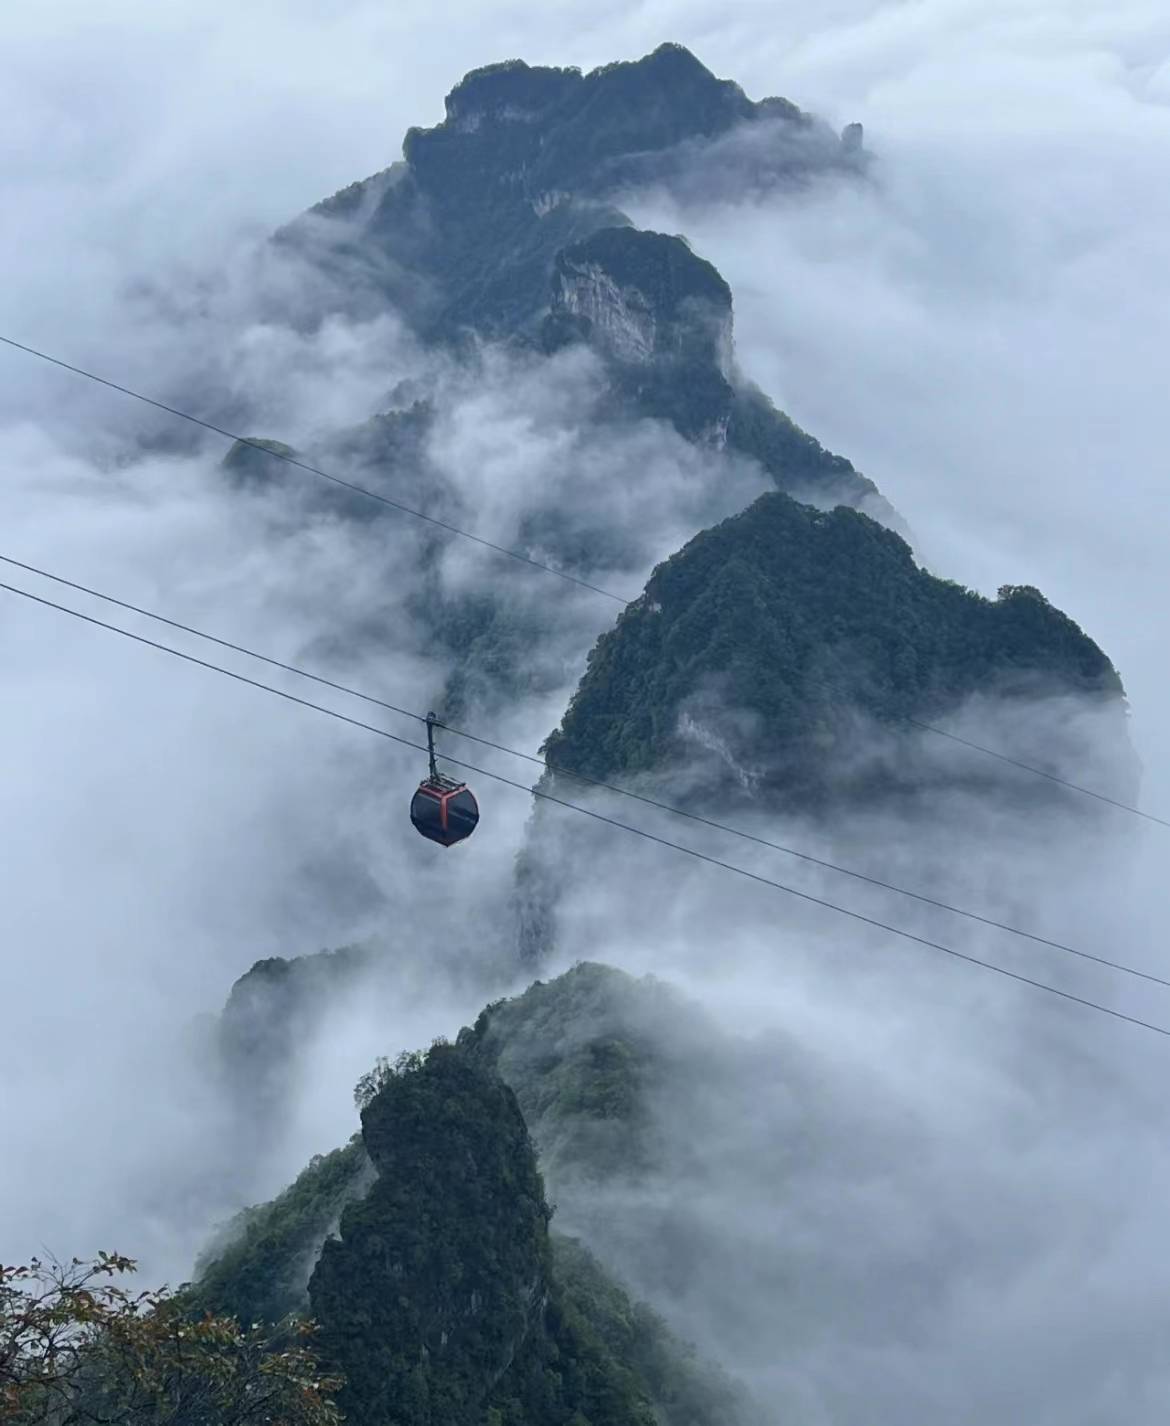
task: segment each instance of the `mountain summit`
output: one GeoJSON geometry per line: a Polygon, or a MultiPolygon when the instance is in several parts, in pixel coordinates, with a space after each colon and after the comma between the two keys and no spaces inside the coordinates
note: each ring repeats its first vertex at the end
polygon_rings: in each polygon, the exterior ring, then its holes
{"type": "Polygon", "coordinates": [[[435,127],[407,130],[402,162],[342,190],[284,233],[297,241],[323,234],[312,218],[350,221],[354,229],[336,255],[349,266],[348,283],[358,275],[354,260],[363,259],[368,282],[391,296],[427,335],[447,338],[470,327],[483,337],[509,337],[537,320],[547,303],[550,265],[558,248],[614,221],[629,222],[612,204],[623,189],[676,182],[701,166],[712,145],[722,144],[718,163],[726,171],[737,135],[759,181],[795,181],[828,168],[858,170],[860,149],[782,98],[750,102],[736,83],[718,79],[682,46],[667,43],[639,61],[607,65],[584,75],[575,68],[533,68],[517,59],[472,71],[445,97],[446,118],[435,127]]]}
{"type": "Polygon", "coordinates": [[[892,513],[869,481],[794,425],[735,367],[730,290],[715,269],[675,236],[639,232],[619,206],[623,193],[654,187],[771,187],[803,183],[832,172],[860,175],[864,158],[856,129],[842,138],[783,98],[753,102],[731,81],[718,79],[681,45],[664,45],[639,61],[605,66],[585,75],[575,69],[533,68],[517,60],[472,71],[447,95],[445,120],[431,129],[411,128],[404,137],[402,161],[324,201],[277,236],[329,275],[339,303],[367,313],[372,304],[389,304],[425,339],[466,351],[469,343],[498,342],[552,353],[572,339],[592,345],[611,373],[616,413],[669,420],[684,437],[738,452],[759,462],[781,489],[824,504],[851,503],[887,519],[892,513]]]}

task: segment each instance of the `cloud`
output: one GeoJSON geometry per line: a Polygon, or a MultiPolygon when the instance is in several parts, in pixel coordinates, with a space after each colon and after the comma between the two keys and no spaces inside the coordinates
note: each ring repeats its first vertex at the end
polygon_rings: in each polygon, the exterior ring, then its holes
{"type": "MultiPolygon", "coordinates": [[[[1156,5],[886,3],[585,5],[175,5],[151,17],[129,0],[102,9],[56,0],[13,17],[4,57],[7,316],[9,334],[270,436],[309,445],[383,407],[404,377],[445,396],[425,453],[445,500],[505,544],[542,510],[571,508],[575,532],[621,591],[726,502],[747,501],[752,473],[713,495],[702,458],[655,427],[603,434],[589,426],[592,374],[576,355],[540,369],[491,357],[477,373],[449,369],[385,318],[297,327],[304,269],[252,256],[253,240],[336,188],[393,160],[406,125],[437,120],[443,94],[468,67],[510,55],[590,66],[677,38],[756,97],[778,91],[839,125],[861,119],[876,160],[871,181],[745,204],[640,196],[635,216],[686,236],[732,283],[741,363],[796,420],[875,479],[908,520],[929,566],[989,592],[1004,581],[1035,583],[1100,641],[1126,678],[1150,807],[1170,807],[1161,613],[1167,599],[1161,450],[1167,145],[1167,24],[1156,5]]],[[[794,906],[776,893],[574,830],[566,853],[591,873],[565,904],[563,952],[655,971],[700,996],[724,1028],[703,1102],[659,1106],[678,1138],[684,1111],[700,1170],[621,1206],[647,1243],[611,1242],[640,1288],[802,1420],[1151,1421],[1163,1417],[1168,1387],[1152,1334],[1165,1297],[1160,1213],[1168,1181],[1158,1042],[794,906]],[[664,1272],[672,1224],[694,1248],[682,1285],[664,1272]]],[[[354,1068],[468,1020],[491,976],[527,800],[493,790],[475,843],[437,859],[404,822],[417,755],[4,597],[0,618],[3,669],[5,985],[3,1251],[136,1251],[158,1275],[182,1276],[208,1221],[238,1204],[236,1125],[175,1039],[253,960],[379,934],[402,970],[398,1002],[339,1006],[297,1068],[292,1122],[246,1191],[274,1191],[307,1156],[347,1137],[354,1068]]],[[[291,472],[266,492],[232,493],[217,466],[223,448],[7,351],[0,354],[0,512],[7,551],[381,694],[437,697],[449,668],[412,613],[420,543],[412,525],[342,520],[291,472]]],[[[865,820],[833,831],[761,820],[760,829],[1163,973],[1167,896],[1155,834],[1126,839],[954,804],[920,825],[865,820]]],[[[609,611],[455,544],[441,566],[446,593],[502,586],[538,631],[543,684],[492,715],[503,742],[533,749],[552,726],[609,611]]],[[[734,845],[733,860],[937,935],[941,916],[800,872],[734,845]]],[[[1163,1021],[1155,994],[1040,952],[1044,977],[1163,1021]]],[[[943,938],[1026,971],[1034,952],[946,923],[943,938]]],[[[523,782],[531,772],[483,750],[468,756],[523,782]]]]}
{"type": "MultiPolygon", "coordinates": [[[[8,693],[0,724],[14,763],[7,781],[3,881],[10,998],[20,1025],[0,1050],[0,1070],[13,1103],[0,1194],[7,1257],[129,1238],[151,1274],[183,1277],[210,1220],[279,1188],[300,1161],[349,1130],[351,1089],[373,1032],[351,1023],[344,1043],[323,1031],[295,1071],[294,1113],[263,1155],[245,1151],[235,1114],[215,1094],[202,1040],[185,1027],[221,1005],[233,980],[255,960],[373,938],[404,977],[379,1011],[376,1051],[399,1034],[410,1045],[470,1016],[512,970],[506,909],[529,804],[523,792],[476,783],[485,813],[474,851],[439,855],[412,830],[405,812],[424,757],[4,593],[0,632],[8,693]],[[77,1160],[93,1163],[85,1195],[74,1192],[77,1160]]],[[[440,704],[466,626],[497,606],[517,632],[524,696],[482,677],[471,727],[533,753],[560,714],[598,634],[615,616],[609,602],[431,529],[272,461],[264,478],[235,481],[220,466],[227,441],[7,351],[9,379],[0,394],[4,553],[420,712],[440,704]]],[[[286,255],[240,241],[225,254],[214,245],[181,251],[189,284],[167,268],[138,270],[138,252],[98,254],[110,287],[66,329],[48,308],[37,341],[227,427],[280,439],[336,468],[510,546],[523,544],[633,593],[657,559],[764,488],[760,472],[725,466],[652,423],[595,430],[598,373],[574,353],[551,362],[493,354],[463,367],[418,346],[387,314],[299,323],[302,297],[319,278],[286,255]],[[362,425],[406,391],[428,397],[437,415],[418,448],[393,472],[355,457],[362,425]],[[122,299],[116,344],[100,327],[122,299]]],[[[6,581],[420,742],[419,724],[7,568],[6,581]]],[[[439,749],[528,785],[534,765],[442,735],[439,749]]]]}
{"type": "Polygon", "coordinates": [[[864,120],[875,159],[871,185],[826,185],[800,200],[684,207],[644,201],[634,216],[682,230],[727,276],[735,292],[740,359],[793,416],[870,475],[912,524],[922,556],[938,571],[991,593],[1002,582],[1035,582],[1110,652],[1135,696],[1135,734],[1148,769],[1151,802],[1168,789],[1154,745],[1167,692],[1141,611],[1166,600],[1159,522],[1150,518],[1158,475],[1156,421],[1166,323],[1150,296],[1160,282],[1162,235],[1170,218],[1159,175],[1170,147],[1170,115],[1154,82],[1168,45],[1164,22],[1153,6],[1017,8],[937,4],[865,10],[798,46],[791,69],[820,76],[848,116],[864,120]]]}
{"type": "MultiPolygon", "coordinates": [[[[1156,1347],[1143,1328],[1166,1285],[1158,1254],[1140,1270],[1133,1245],[1157,1240],[1170,1163],[1164,1151],[1165,1113],[1157,1094],[1161,1040],[762,886],[622,838],[565,827],[561,834],[591,876],[566,888],[559,919],[561,966],[594,955],[682,986],[722,1025],[722,1034],[689,1037],[655,1103],[663,1159],[646,1182],[556,1192],[563,1227],[585,1232],[609,1261],[683,1331],[740,1371],[770,1403],[776,1418],[981,1421],[1019,1411],[1036,1420],[1155,1420],[1168,1387],[1156,1347]]],[[[957,797],[909,820],[885,814],[829,830],[771,817],[735,820],[748,830],[1072,943],[1166,973],[1157,897],[1132,893],[1129,849],[1111,826],[1076,832],[1063,813],[1011,810],[957,797]]],[[[764,850],[639,810],[640,825],[795,888],[1130,1013],[1157,1016],[1159,996],[1148,987],[764,850]]],[[[668,1043],[683,1030],[667,1020],[657,1032],[668,1043]]]]}

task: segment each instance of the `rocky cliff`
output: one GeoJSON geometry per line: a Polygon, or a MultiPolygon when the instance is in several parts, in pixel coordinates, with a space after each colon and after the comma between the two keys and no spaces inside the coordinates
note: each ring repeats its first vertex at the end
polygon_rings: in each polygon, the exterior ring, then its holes
{"type": "Polygon", "coordinates": [[[735,371],[729,290],[718,273],[679,238],[637,231],[617,205],[623,189],[718,179],[759,185],[810,180],[828,172],[861,173],[861,150],[855,130],[844,140],[785,100],[750,101],[736,84],[718,79],[681,46],[666,44],[640,61],[607,66],[585,75],[574,69],[533,68],[517,61],[474,70],[447,96],[445,120],[432,129],[410,129],[403,143],[403,162],[328,199],[278,234],[278,241],[308,258],[331,278],[334,304],[368,314],[372,304],[390,304],[423,337],[467,354],[484,340],[554,351],[573,339],[590,343],[611,368],[614,416],[664,418],[689,439],[733,448],[758,460],[780,487],[809,498],[860,504],[885,516],[890,511],[848,461],[825,452],[735,371]]]}

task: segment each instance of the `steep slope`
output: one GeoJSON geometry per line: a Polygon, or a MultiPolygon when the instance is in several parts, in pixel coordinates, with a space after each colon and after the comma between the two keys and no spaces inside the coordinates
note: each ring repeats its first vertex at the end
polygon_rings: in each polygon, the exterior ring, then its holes
{"type": "MultiPolygon", "coordinates": [[[[432,129],[410,129],[404,141],[402,162],[335,195],[277,234],[279,243],[307,258],[332,279],[332,302],[358,315],[389,303],[421,337],[471,357],[483,341],[554,351],[573,339],[591,344],[610,370],[616,399],[610,417],[668,419],[685,438],[730,447],[759,460],[780,487],[826,503],[845,501],[891,516],[872,484],[793,425],[736,372],[732,358],[731,294],[717,273],[675,237],[639,233],[611,199],[625,189],[679,183],[738,185],[741,192],[838,170],[855,174],[864,167],[858,127],[840,138],[784,99],[750,102],[736,84],[716,78],[684,48],[666,44],[637,62],[609,65],[585,75],[574,69],[533,68],[516,61],[472,71],[446,98],[446,119],[432,129]]],[[[378,465],[377,433],[370,430],[363,456],[378,465]]]]}
{"type": "Polygon", "coordinates": [[[350,946],[309,956],[259,960],[234,983],[216,1029],[217,1064],[230,1100],[246,1111],[250,1132],[263,1137],[267,1131],[279,1132],[276,1113],[287,1095],[287,1066],[320,1027],[321,1009],[354,987],[367,983],[378,967],[379,959],[369,947],[350,946]]]}
{"type": "MultiPolygon", "coordinates": [[[[994,602],[924,571],[900,536],[844,506],[826,514],[777,494],[762,496],[749,510],[701,534],[655,571],[644,593],[600,640],[561,726],[544,745],[549,761],[597,779],[659,771],[706,748],[709,790],[768,798],[807,808],[920,787],[934,775],[917,761],[898,762],[895,740],[913,730],[907,720],[942,719],[975,693],[1013,702],[1022,712],[1065,694],[1105,713],[1120,764],[1127,749],[1122,683],[1106,656],[1074,623],[1031,588],[1006,588],[994,602]]],[[[1047,756],[1053,769],[1088,756],[1076,729],[1046,722],[1047,756]]],[[[998,776],[994,765],[974,764],[971,779],[998,776]]],[[[961,775],[949,766],[942,775],[948,783],[961,775]]]]}
{"type": "Polygon", "coordinates": [[[403,163],[340,191],[282,234],[283,241],[321,245],[338,262],[392,299],[426,335],[447,338],[466,328],[490,339],[513,335],[538,318],[547,300],[547,276],[556,251],[599,227],[627,221],[605,198],[625,186],[666,177],[693,161],[704,145],[751,126],[774,153],[774,171],[791,175],[829,166],[857,167],[856,144],[843,142],[784,99],[752,103],[733,82],[717,79],[683,47],[667,43],[637,62],[606,65],[584,76],[574,68],[532,67],[518,60],[473,70],[446,96],[446,118],[432,129],[411,128],[403,140],[403,163]],[[311,218],[340,221],[343,229],[332,233],[311,218]]]}
{"type": "Polygon", "coordinates": [[[541,331],[544,348],[552,352],[576,341],[587,343],[607,360],[619,411],[629,419],[648,417],[669,421],[686,439],[737,452],[758,461],[780,488],[821,505],[854,504],[885,520],[893,514],[872,483],[781,414],[761,391],[743,378],[735,366],[731,291],[713,265],[694,254],[684,239],[627,227],[603,228],[557,253],[553,270],[551,307],[541,331]]]}
{"type": "MultiPolygon", "coordinates": [[[[343,1149],[315,1159],[279,1198],[241,1214],[205,1251],[188,1294],[192,1309],[235,1313],[243,1320],[272,1321],[311,1310],[322,1326],[322,1342],[351,1379],[347,1410],[352,1421],[482,1419],[484,1409],[514,1422],[555,1422],[580,1411],[593,1422],[658,1420],[664,1426],[710,1426],[758,1419],[756,1409],[731,1380],[678,1341],[654,1312],[629,1298],[580,1240],[547,1232],[549,1214],[521,1106],[537,1127],[542,1158],[566,1202],[584,1201],[599,1186],[649,1173],[660,1155],[649,1128],[648,1099],[683,1067],[666,1046],[661,1026],[693,1042],[692,1010],[667,987],[587,964],[512,1001],[493,1004],[456,1041],[382,1067],[363,1086],[362,1133],[343,1149]]],[[[304,1014],[329,1014],[320,994],[306,995],[304,1014]]],[[[308,971],[288,982],[304,988],[319,983],[308,971]]],[[[277,993],[262,979],[255,993],[277,993]]]]}
{"type": "MultiPolygon", "coordinates": [[[[647,782],[676,775],[691,804],[822,814],[853,808],[903,810],[925,794],[960,790],[1037,799],[1062,793],[991,763],[923,758],[918,722],[954,718],[974,700],[1015,717],[1033,760],[1057,773],[1082,768],[1100,752],[1070,709],[1092,711],[1120,792],[1128,793],[1123,687],[1103,651],[1034,589],[1013,587],[991,601],[920,569],[906,543],[866,513],[890,515],[872,484],[784,417],[735,368],[731,289],[682,237],[638,231],[615,205],[630,185],[708,183],[716,159],[734,180],[751,170],[769,181],[858,166],[858,133],[840,141],[781,100],[755,105],[674,46],[585,76],[513,63],[472,73],[449,95],[443,124],[407,134],[402,165],[338,195],[281,236],[335,276],[356,311],[389,301],[463,374],[483,371],[487,343],[514,374],[577,366],[603,372],[605,392],[585,422],[696,446],[716,480],[743,456],[758,462],[780,489],[694,539],[662,565],[600,643],[546,752],[552,762],[590,777],[647,782]]],[[[756,1153],[769,1191],[789,1169],[793,1128],[813,1142],[818,1094],[778,1055],[727,1049],[666,988],[586,964],[487,1011],[451,1045],[402,1061],[363,1110],[363,1138],[315,1162],[274,1202],[245,1212],[202,1261],[194,1301],[268,1319],[312,1308],[333,1361],[349,1375],[347,1411],[354,1422],[605,1422],[727,1423],[741,1411],[728,1385],[685,1359],[671,1336],[590,1258],[586,1243],[657,1302],[711,1291],[725,1240],[687,1191],[719,1180],[720,1124],[738,1112],[744,1085],[764,1081],[799,1106],[775,1117],[774,1155],[756,1153]],[[562,1217],[583,1242],[550,1236],[543,1173],[562,1217]]],[[[237,984],[222,1025],[221,1047],[232,1082],[246,1086],[257,1125],[276,1122],[290,1064],[347,990],[371,982],[368,953],[261,963],[237,984]]],[[[505,700],[533,674],[549,608],[511,609],[492,587],[449,596],[442,586],[442,537],[425,535],[411,586],[428,652],[450,655],[447,712],[468,696],[482,717],[488,687],[505,700]]],[[[333,438],[331,448],[404,503],[471,525],[456,480],[444,486],[430,444],[443,415],[437,387],[397,391],[396,406],[333,438]]],[[[522,949],[534,959],[549,951],[548,908],[581,863],[540,828],[521,869],[522,949]]],[[[516,544],[584,574],[615,526],[573,524],[554,503],[522,514],[516,544]]],[[[848,1180],[866,1131],[836,1111],[813,1156],[848,1180]]],[[[225,464],[238,484],[263,481],[264,456],[238,447],[225,464]]],[[[782,1292],[791,1246],[769,1244],[766,1288],[782,1292]]],[[[748,1334],[751,1312],[729,1287],[717,1312],[748,1334]]],[[[745,1274],[758,1249],[746,1242],[737,1261],[745,1274]]]]}
{"type": "Polygon", "coordinates": [[[325,1240],[337,1231],[344,1206],[367,1192],[376,1174],[360,1137],[356,1135],[346,1147],[314,1158],[283,1193],[271,1202],[243,1210],[207,1245],[195,1266],[195,1281],[188,1294],[194,1309],[232,1315],[242,1322],[277,1322],[290,1314],[304,1315],[309,1309],[308,1284],[325,1240]]]}
{"type": "MultiPolygon", "coordinates": [[[[520,1110],[502,1081],[475,1070],[458,1050],[442,1045],[391,1073],[362,1112],[362,1138],[378,1175],[367,1196],[344,1210],[338,1239],[327,1240],[308,1287],[313,1313],[321,1325],[321,1350],[348,1378],[340,1404],[352,1422],[477,1422],[494,1401],[525,1390],[526,1368],[543,1357],[545,1316],[551,1293],[551,1264],[543,1189],[520,1110]]],[[[578,1402],[572,1398],[553,1419],[570,1417],[578,1402]]],[[[641,1420],[636,1408],[609,1419],[641,1420]]]]}

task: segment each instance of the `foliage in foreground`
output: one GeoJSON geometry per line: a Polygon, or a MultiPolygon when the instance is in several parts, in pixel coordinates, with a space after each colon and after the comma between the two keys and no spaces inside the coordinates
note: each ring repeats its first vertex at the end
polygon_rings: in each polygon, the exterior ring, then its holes
{"type": "Polygon", "coordinates": [[[324,1374],[310,1339],[314,1329],[308,1322],[242,1328],[234,1318],[210,1314],[191,1318],[181,1299],[163,1289],[134,1292],[121,1284],[136,1264],[120,1254],[100,1253],[96,1259],[0,1266],[0,1419],[14,1426],[183,1426],[334,1426],[342,1419],[332,1399],[342,1380],[324,1374]]]}

